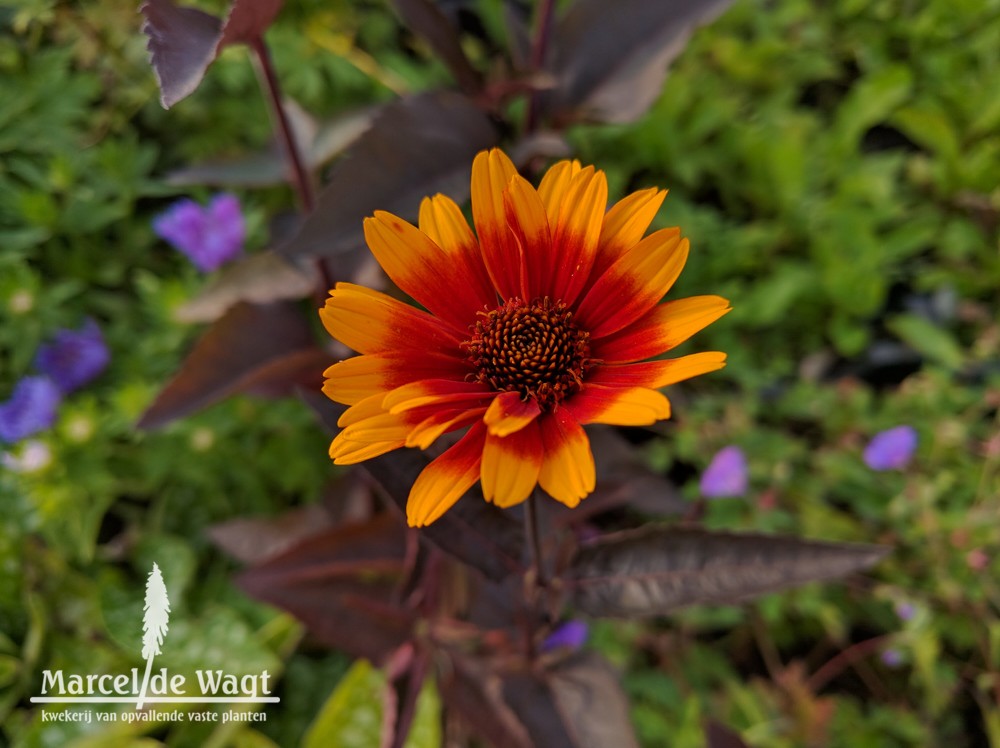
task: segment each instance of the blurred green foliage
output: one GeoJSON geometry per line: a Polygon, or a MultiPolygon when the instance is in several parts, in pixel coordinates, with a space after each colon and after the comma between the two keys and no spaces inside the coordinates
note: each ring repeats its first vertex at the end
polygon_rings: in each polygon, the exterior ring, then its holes
{"type": "MultiPolygon", "coordinates": [[[[697,477],[717,448],[738,443],[750,458],[752,491],[746,500],[717,500],[702,507],[707,525],[892,544],[897,550],[862,584],[812,586],[740,608],[693,609],[665,623],[596,625],[593,642],[622,667],[643,745],[701,746],[707,718],[731,725],[753,746],[1000,746],[1000,606],[997,505],[1000,500],[1000,332],[995,307],[1000,278],[1000,2],[744,0],[696,38],[675,65],[654,110],[633,126],[578,127],[570,135],[581,160],[607,170],[614,196],[654,183],[671,189],[657,225],[681,225],[694,247],[676,294],[718,293],[731,299],[735,311],[689,346],[728,351],[728,369],[675,392],[675,417],[642,449],[697,502],[697,477]],[[905,422],[920,432],[919,456],[905,472],[872,473],[860,459],[870,435],[905,422]],[[878,658],[891,645],[902,661],[890,667],[878,658]],[[916,608],[905,622],[894,611],[901,602],[916,608]]],[[[132,428],[197,332],[174,322],[173,311],[205,283],[183,259],[153,238],[149,220],[175,196],[160,175],[187,162],[261,147],[269,137],[265,107],[243,50],[230,50],[214,65],[200,90],[169,113],[160,110],[134,8],[118,3],[34,2],[0,9],[0,91],[0,145],[0,398],[27,371],[40,341],[89,315],[101,322],[114,357],[109,371],[63,404],[56,427],[39,437],[51,459],[32,471],[0,470],[0,715],[8,741],[23,746],[294,745],[346,696],[333,690],[348,666],[341,657],[297,648],[302,633],[290,619],[244,597],[230,582],[235,566],[208,543],[207,526],[240,515],[268,515],[318,500],[330,475],[322,433],[302,403],[239,397],[152,434],[132,428]],[[221,666],[280,674],[283,702],[262,725],[144,725],[109,733],[94,725],[42,725],[25,700],[38,690],[43,667],[113,673],[137,666],[141,586],[153,559],[163,567],[176,617],[169,636],[172,668],[221,666]]],[[[287,93],[315,113],[325,114],[446,82],[447,72],[378,3],[291,2],[268,37],[287,93]]],[[[289,204],[285,189],[246,193],[251,251],[264,245],[266,218],[289,204]]],[[[499,2],[484,2],[487,26],[496,32],[499,2]]],[[[473,54],[488,63],[489,43],[473,54]]]]}

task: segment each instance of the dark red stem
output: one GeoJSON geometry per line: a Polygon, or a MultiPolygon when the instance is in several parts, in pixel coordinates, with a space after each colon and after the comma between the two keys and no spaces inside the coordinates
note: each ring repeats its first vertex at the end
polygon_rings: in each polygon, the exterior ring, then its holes
{"type": "MultiPolygon", "coordinates": [[[[539,73],[543,67],[550,37],[555,4],[553,0],[541,0],[538,9],[538,17],[536,30],[531,49],[530,65],[533,73],[539,73]]],[[[533,132],[537,127],[539,101],[537,92],[530,94],[527,108],[525,129],[527,133],[533,132]]]]}
{"type": "MultiPolygon", "coordinates": [[[[258,36],[249,42],[261,89],[265,92],[281,143],[283,151],[290,167],[290,184],[296,194],[300,209],[303,214],[310,214],[315,206],[315,196],[312,179],[304,161],[302,153],[282,102],[281,89],[268,48],[262,36],[258,36]]],[[[326,266],[323,260],[318,258],[315,263],[322,283],[321,293],[325,297],[325,290],[333,286],[326,266]]]]}

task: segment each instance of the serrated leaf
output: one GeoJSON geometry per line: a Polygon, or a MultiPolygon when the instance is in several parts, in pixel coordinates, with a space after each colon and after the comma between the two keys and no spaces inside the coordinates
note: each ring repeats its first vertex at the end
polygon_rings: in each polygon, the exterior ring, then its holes
{"type": "MultiPolygon", "coordinates": [[[[511,574],[523,571],[521,559],[524,546],[522,526],[507,513],[484,500],[479,489],[475,487],[459,500],[456,505],[431,525],[420,530],[421,537],[463,562],[477,569],[492,580],[502,580],[511,574]]],[[[362,466],[385,494],[405,512],[410,489],[418,476],[428,462],[422,454],[412,449],[401,449],[366,462],[362,466]]]]}
{"type": "Polygon", "coordinates": [[[147,46],[151,65],[157,78],[161,92],[161,105],[167,109],[194,91],[200,83],[208,67],[215,58],[217,45],[221,35],[222,21],[217,17],[193,8],[178,6],[170,0],[148,0],[139,8],[145,19],[142,30],[149,38],[147,46]]]}
{"type": "Polygon", "coordinates": [[[363,246],[362,220],[377,210],[385,210],[409,219],[415,218],[422,198],[442,191],[462,203],[468,195],[471,163],[476,153],[496,143],[497,134],[486,114],[465,97],[451,92],[437,91],[402,99],[387,106],[363,134],[332,169],[329,182],[317,197],[317,208],[304,220],[297,233],[278,251],[289,257],[330,257],[363,246]]]}
{"type": "Polygon", "coordinates": [[[202,335],[178,371],[139,420],[137,427],[141,429],[156,429],[180,417],[188,415],[237,391],[273,381],[278,374],[288,374],[281,369],[283,359],[292,356],[297,367],[302,355],[313,356],[315,351],[310,328],[297,306],[288,301],[262,305],[240,303],[233,307],[202,335]]]}
{"type": "Polygon", "coordinates": [[[730,4],[732,0],[675,0],[671,2],[649,2],[645,0],[626,0],[610,3],[599,0],[576,0],[558,21],[552,43],[553,51],[546,69],[556,76],[558,83],[554,90],[540,95],[542,113],[556,120],[579,119],[601,122],[624,123],[634,121],[644,113],[661,92],[668,64],[682,52],[694,28],[712,20],[730,4]]]}
{"type": "Polygon", "coordinates": [[[405,528],[397,518],[384,515],[369,522],[342,525],[311,535],[285,551],[243,572],[237,579],[239,586],[252,596],[287,610],[301,620],[317,640],[354,656],[379,661],[410,638],[413,615],[398,604],[397,587],[404,570],[405,528]]]}
{"type": "Polygon", "coordinates": [[[161,104],[168,109],[197,89],[207,69],[223,48],[232,44],[251,42],[260,37],[271,23],[281,7],[283,0],[234,0],[224,22],[220,18],[196,9],[177,5],[171,0],[146,0],[139,9],[145,20],[141,31],[148,36],[147,50],[161,91],[161,104]]]}
{"type": "Polygon", "coordinates": [[[924,318],[910,314],[902,314],[892,318],[886,322],[887,328],[922,356],[950,369],[958,369],[964,364],[965,354],[960,346],[948,331],[924,318]]]}
{"type": "Polygon", "coordinates": [[[264,251],[243,258],[224,267],[216,278],[193,298],[178,308],[174,318],[183,323],[208,322],[215,320],[240,301],[261,304],[282,300],[302,298],[312,291],[318,280],[314,269],[299,267],[271,251],[264,251]]]}
{"type": "Polygon", "coordinates": [[[570,600],[583,612],[593,616],[632,617],[664,614],[686,605],[707,603],[732,604],[763,594],[782,590],[812,581],[836,578],[872,566],[890,550],[886,547],[856,544],[821,542],[789,537],[750,534],[716,533],[695,529],[651,527],[615,534],[581,547],[569,568],[570,600]]]}
{"type": "Polygon", "coordinates": [[[426,40],[451,71],[460,87],[466,94],[475,95],[482,87],[482,79],[478,72],[472,67],[461,46],[457,28],[433,0],[392,0],[393,5],[407,26],[426,40]]]}

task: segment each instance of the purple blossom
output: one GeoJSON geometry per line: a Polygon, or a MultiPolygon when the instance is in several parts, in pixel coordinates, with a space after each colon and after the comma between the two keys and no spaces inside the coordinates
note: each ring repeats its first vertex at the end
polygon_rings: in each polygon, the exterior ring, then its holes
{"type": "Polygon", "coordinates": [[[153,228],[158,235],[184,254],[203,272],[213,271],[241,253],[245,235],[245,226],[239,202],[235,196],[223,193],[215,196],[205,208],[192,200],[184,199],[178,201],[154,219],[153,228]]]}
{"type": "Polygon", "coordinates": [[[881,657],[882,663],[891,668],[898,668],[903,662],[903,657],[901,652],[894,648],[887,648],[882,652],[881,657]]]}
{"type": "Polygon", "coordinates": [[[744,495],[748,488],[748,467],[744,453],[739,447],[730,445],[717,452],[702,475],[700,482],[700,488],[702,495],[708,498],[739,497],[744,495]]]}
{"type": "Polygon", "coordinates": [[[900,601],[895,604],[894,609],[896,614],[900,620],[905,622],[912,620],[916,613],[916,608],[911,602],[900,601]]]}
{"type": "Polygon", "coordinates": [[[560,625],[548,635],[541,645],[541,652],[547,652],[564,648],[575,650],[583,646],[588,637],[588,627],[585,622],[578,620],[570,620],[560,625]]]}
{"type": "Polygon", "coordinates": [[[871,470],[882,471],[904,468],[912,458],[917,446],[918,438],[916,430],[912,426],[904,425],[883,431],[875,435],[866,447],[863,454],[864,461],[871,470]]]}
{"type": "Polygon", "coordinates": [[[64,329],[57,332],[52,342],[41,346],[36,356],[35,365],[38,370],[56,383],[63,393],[69,393],[97,377],[107,366],[110,360],[110,354],[99,327],[94,320],[88,319],[78,331],[64,329]]]}
{"type": "Polygon", "coordinates": [[[0,404],[0,441],[12,443],[49,428],[55,421],[57,408],[62,396],[60,389],[52,380],[44,376],[23,377],[17,384],[10,398],[5,402],[0,404]]]}

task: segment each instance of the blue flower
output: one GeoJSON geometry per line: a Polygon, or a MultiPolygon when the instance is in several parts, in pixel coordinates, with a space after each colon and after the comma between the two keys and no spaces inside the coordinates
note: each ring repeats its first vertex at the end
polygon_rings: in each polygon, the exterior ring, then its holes
{"type": "Polygon", "coordinates": [[[51,343],[41,346],[36,356],[35,365],[38,371],[50,378],[64,393],[68,393],[80,387],[98,376],[107,366],[110,360],[110,354],[99,327],[94,320],[88,319],[79,330],[59,330],[51,343]]]}
{"type": "Polygon", "coordinates": [[[190,199],[181,199],[153,220],[154,232],[184,254],[203,272],[208,272],[216,269],[241,253],[245,236],[245,226],[239,202],[235,196],[223,193],[215,196],[205,208],[190,199]]]}
{"type": "Polygon", "coordinates": [[[5,402],[0,404],[0,441],[12,443],[49,428],[55,421],[57,407],[62,397],[62,393],[57,385],[50,379],[44,376],[23,377],[16,386],[10,398],[5,402]]]}
{"type": "Polygon", "coordinates": [[[540,651],[547,652],[562,648],[575,650],[583,646],[588,637],[588,628],[586,623],[580,620],[570,620],[560,625],[548,635],[541,645],[540,651]]]}
{"type": "Polygon", "coordinates": [[[917,446],[918,438],[916,430],[912,426],[904,425],[883,431],[875,435],[864,450],[863,457],[864,461],[871,470],[882,471],[904,468],[912,458],[917,446]]]}
{"type": "Polygon", "coordinates": [[[744,495],[748,488],[748,468],[746,459],[742,450],[736,446],[727,446],[714,455],[710,463],[702,475],[700,482],[700,491],[705,498],[739,497],[744,495]]]}

